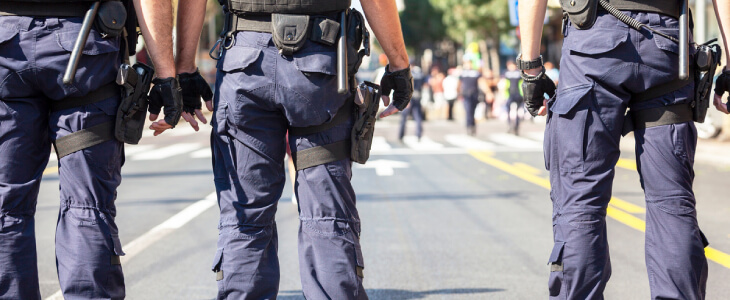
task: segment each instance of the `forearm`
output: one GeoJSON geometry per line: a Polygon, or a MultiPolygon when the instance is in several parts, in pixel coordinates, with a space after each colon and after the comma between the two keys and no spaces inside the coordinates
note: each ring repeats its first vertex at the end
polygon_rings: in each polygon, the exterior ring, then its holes
{"type": "Polygon", "coordinates": [[[361,4],[368,22],[385,53],[388,58],[390,67],[389,71],[395,71],[407,68],[409,65],[409,61],[404,42],[401,30],[401,26],[395,1],[393,0],[362,0],[361,4]]]}
{"type": "Polygon", "coordinates": [[[196,64],[196,59],[199,41],[205,18],[206,4],[207,0],[179,0],[178,7],[176,35],[177,41],[176,45],[177,49],[176,53],[175,64],[178,73],[192,73],[197,69],[196,64]]]}
{"type": "Polygon", "coordinates": [[[154,64],[157,77],[162,78],[173,77],[176,75],[172,47],[172,5],[170,0],[134,0],[134,2],[140,25],[141,30],[144,38],[147,50],[154,64]]]}
{"type": "MultiPolygon", "coordinates": [[[[727,62],[730,57],[730,50],[728,47],[728,38],[730,38],[727,34],[730,30],[730,2],[726,0],[719,1],[717,0],[713,0],[714,7],[720,30],[723,40],[725,52],[725,58],[727,62]]],[[[726,63],[725,70],[730,70],[730,63],[726,63]]]]}
{"type": "Polygon", "coordinates": [[[532,60],[539,57],[543,26],[547,4],[547,0],[536,0],[532,1],[520,1],[518,4],[519,20],[521,39],[521,59],[525,61],[532,60]]]}

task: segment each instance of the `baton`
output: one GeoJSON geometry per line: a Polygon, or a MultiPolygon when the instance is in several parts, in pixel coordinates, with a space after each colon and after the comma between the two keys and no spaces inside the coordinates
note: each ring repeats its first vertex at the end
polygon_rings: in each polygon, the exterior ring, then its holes
{"type": "Polygon", "coordinates": [[[348,66],[347,57],[347,51],[346,46],[347,42],[346,33],[346,11],[342,11],[340,19],[340,36],[337,43],[337,85],[339,94],[345,94],[349,90],[348,83],[347,64],[348,66]]]}
{"type": "Polygon", "coordinates": [[[679,19],[679,80],[687,80],[689,77],[689,59],[688,55],[689,51],[689,42],[688,38],[689,28],[689,24],[688,17],[689,19],[688,6],[688,0],[682,0],[681,12],[679,19]]]}
{"type": "Polygon", "coordinates": [[[94,2],[90,8],[85,14],[79,35],[76,40],[71,53],[70,59],[65,71],[63,78],[63,84],[71,84],[73,82],[82,53],[84,47],[86,43],[100,4],[100,2],[94,2]]]}

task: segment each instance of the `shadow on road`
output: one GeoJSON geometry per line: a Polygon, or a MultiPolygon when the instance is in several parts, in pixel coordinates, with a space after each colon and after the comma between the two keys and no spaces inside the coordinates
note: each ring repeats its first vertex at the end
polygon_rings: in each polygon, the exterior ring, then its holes
{"type": "MultiPolygon", "coordinates": [[[[164,178],[172,177],[187,176],[204,175],[213,174],[212,169],[199,170],[185,171],[157,172],[139,173],[125,173],[123,167],[122,175],[123,179],[143,178],[158,177],[166,177],[164,178]]],[[[51,174],[43,176],[43,181],[48,181],[59,180],[59,175],[54,173],[55,174],[51,174]]]]}
{"type": "MultiPolygon", "coordinates": [[[[396,289],[367,289],[367,294],[370,299],[398,299],[402,300],[421,299],[433,295],[447,296],[466,295],[472,295],[504,291],[504,289],[492,288],[464,288],[460,289],[441,289],[422,291],[415,291],[396,289]]],[[[281,291],[277,298],[285,300],[297,300],[304,299],[301,289],[297,291],[281,291]]]]}
{"type": "Polygon", "coordinates": [[[414,200],[496,200],[519,199],[527,199],[522,192],[485,192],[483,193],[407,193],[401,194],[397,193],[389,194],[367,194],[357,193],[357,201],[396,201],[401,200],[405,201],[414,200]]]}

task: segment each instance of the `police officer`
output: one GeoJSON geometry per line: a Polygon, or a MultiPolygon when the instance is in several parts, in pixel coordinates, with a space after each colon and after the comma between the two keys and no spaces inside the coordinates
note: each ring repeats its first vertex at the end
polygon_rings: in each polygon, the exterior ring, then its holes
{"type": "MultiPolygon", "coordinates": [[[[352,100],[354,84],[343,94],[338,93],[335,48],[332,42],[339,30],[341,12],[350,7],[350,0],[289,1],[285,0],[222,1],[227,21],[221,47],[214,100],[213,132],[211,137],[214,175],[220,210],[218,248],[211,268],[216,274],[220,299],[273,299],[277,296],[280,277],[277,253],[277,230],[274,217],[285,181],[284,159],[286,131],[297,162],[296,191],[300,212],[299,247],[300,272],[304,296],[309,299],[368,299],[362,284],[364,266],[359,239],[361,226],[355,203],[355,193],[350,182],[352,161],[348,158],[303,168],[300,159],[308,149],[335,144],[350,139],[353,121],[347,108],[352,100]]],[[[379,116],[385,117],[405,108],[413,90],[408,58],[402,37],[395,0],[368,0],[362,2],[367,18],[389,60],[382,82],[383,100],[388,107],[379,116]],[[393,102],[388,96],[393,90],[393,102]]],[[[191,73],[196,69],[194,59],[205,10],[205,0],[181,0],[178,18],[187,20],[178,35],[178,72],[191,73]]],[[[349,40],[360,38],[348,35],[349,40]]]]}
{"type": "MultiPolygon", "coordinates": [[[[605,218],[611,194],[614,167],[619,157],[619,142],[627,117],[634,128],[636,144],[637,165],[646,199],[646,259],[652,299],[704,299],[708,267],[704,252],[707,243],[698,226],[692,184],[694,176],[693,163],[697,136],[690,105],[694,100],[694,82],[666,85],[679,80],[678,47],[678,20],[680,1],[609,1],[615,13],[630,17],[648,26],[634,29],[609,12],[607,6],[588,1],[564,1],[564,10],[570,14],[565,23],[560,78],[556,96],[545,105],[543,94],[556,95],[555,86],[544,73],[539,54],[540,38],[547,0],[519,4],[522,51],[517,63],[523,71],[525,101],[529,112],[534,115],[547,113],[548,117],[545,139],[545,162],[549,171],[552,190],[554,246],[550,256],[549,295],[556,299],[603,299],[603,291],[611,273],[605,218]],[[647,114],[653,114],[656,124],[645,122],[647,114]],[[650,90],[655,96],[646,95],[650,90]],[[625,116],[628,107],[631,113],[625,116]]],[[[715,7],[724,33],[729,31],[730,4],[726,1],[715,1],[715,7]]]]}
{"type": "MultiPolygon", "coordinates": [[[[113,124],[120,98],[119,88],[114,82],[123,56],[122,36],[111,37],[94,26],[83,48],[76,74],[71,83],[63,83],[62,79],[77,37],[80,33],[82,18],[92,6],[92,0],[15,0],[0,2],[0,101],[0,225],[0,299],[40,299],[36,251],[34,217],[42,174],[48,162],[52,142],[60,158],[58,163],[59,169],[61,202],[55,240],[57,269],[63,296],[67,299],[122,299],[126,295],[119,255],[124,255],[115,222],[116,211],[115,206],[116,190],[121,180],[120,170],[124,160],[124,145],[112,137],[95,143],[69,142],[68,137],[82,137],[89,132],[103,134],[99,129],[113,124]]],[[[158,40],[162,32],[171,30],[171,8],[165,9],[165,1],[137,1],[142,30],[148,41],[148,48],[157,68],[158,86],[152,96],[155,100],[152,106],[156,114],[164,105],[168,124],[176,124],[180,108],[174,101],[180,99],[179,91],[173,89],[175,73],[170,41],[158,40]]],[[[132,10],[131,3],[123,2],[126,7],[132,10]]],[[[113,13],[121,12],[116,6],[113,13]]]]}
{"type": "Polygon", "coordinates": [[[427,84],[427,80],[419,67],[416,66],[411,69],[414,80],[414,91],[410,102],[408,106],[401,115],[398,139],[402,142],[405,135],[407,119],[412,116],[416,124],[416,134],[418,141],[420,141],[423,133],[423,114],[421,100],[421,89],[427,84]]]}

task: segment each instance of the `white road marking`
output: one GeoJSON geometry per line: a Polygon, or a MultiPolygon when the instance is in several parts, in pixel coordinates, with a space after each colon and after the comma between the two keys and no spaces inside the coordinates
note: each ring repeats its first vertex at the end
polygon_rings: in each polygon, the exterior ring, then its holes
{"type": "Polygon", "coordinates": [[[161,148],[146,152],[141,153],[133,156],[131,160],[157,160],[162,159],[189,152],[196,150],[203,146],[199,143],[180,143],[161,148]]]}
{"type": "Polygon", "coordinates": [[[200,132],[206,132],[210,133],[210,128],[205,126],[204,124],[199,124],[203,128],[200,128],[200,131],[196,131],[190,126],[178,127],[171,130],[166,131],[161,135],[180,137],[178,136],[182,136],[194,134],[200,132]]]}
{"type": "Polygon", "coordinates": [[[154,146],[152,145],[125,145],[125,156],[129,156],[148,151],[154,148],[154,146]]]}
{"type": "Polygon", "coordinates": [[[436,142],[431,139],[427,136],[422,136],[420,142],[416,136],[404,136],[403,142],[409,147],[415,150],[421,151],[426,150],[430,150],[443,149],[444,145],[436,142]]]}
{"type": "MultiPolygon", "coordinates": [[[[204,199],[196,202],[184,209],[131,242],[123,246],[123,250],[126,254],[121,257],[121,263],[126,264],[132,258],[150,246],[175,230],[180,228],[193,219],[205,211],[214,206],[217,202],[217,197],[215,192],[209,195],[204,199]]],[[[63,300],[62,292],[59,290],[51,296],[45,300],[63,300]]]]}
{"type": "Polygon", "coordinates": [[[409,164],[405,162],[400,161],[386,160],[382,159],[380,160],[372,160],[368,161],[365,165],[358,165],[358,168],[370,168],[375,169],[376,175],[381,176],[390,176],[394,175],[394,168],[408,168],[409,164]]]}
{"type": "Polygon", "coordinates": [[[204,148],[191,153],[190,156],[193,158],[208,158],[212,157],[212,153],[210,148],[208,147],[206,148],[204,148]]]}
{"type": "Polygon", "coordinates": [[[509,134],[502,133],[498,133],[489,135],[489,139],[494,142],[506,146],[522,149],[542,149],[542,143],[529,139],[509,134]]]}
{"type": "Polygon", "coordinates": [[[445,136],[445,140],[449,143],[455,146],[466,149],[479,150],[492,150],[497,147],[495,144],[485,141],[481,140],[477,138],[462,134],[449,134],[445,136]]]}
{"type": "Polygon", "coordinates": [[[386,141],[385,137],[381,136],[375,136],[374,135],[373,140],[371,147],[371,151],[375,151],[375,152],[379,151],[383,152],[384,151],[388,151],[392,149],[392,146],[386,141]]]}

